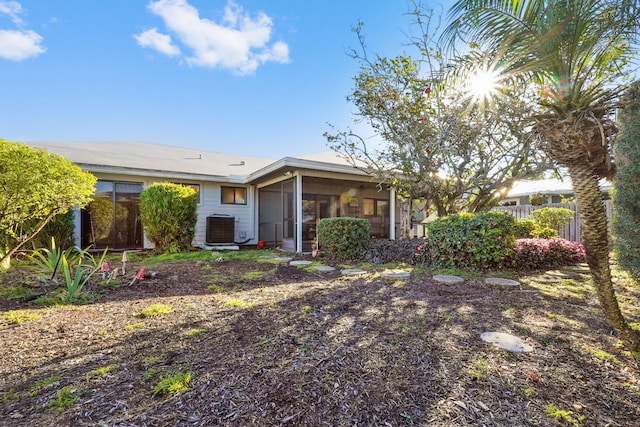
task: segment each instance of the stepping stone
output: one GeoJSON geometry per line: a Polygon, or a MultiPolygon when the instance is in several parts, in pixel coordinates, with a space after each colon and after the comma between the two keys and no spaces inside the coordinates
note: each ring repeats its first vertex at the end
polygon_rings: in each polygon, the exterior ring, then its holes
{"type": "Polygon", "coordinates": [[[516,287],[520,285],[520,282],[514,280],[501,278],[485,278],[484,282],[488,285],[499,286],[499,287],[508,288],[516,287]]]}
{"type": "Polygon", "coordinates": [[[311,265],[312,263],[312,261],[300,260],[294,260],[289,262],[289,264],[293,266],[304,266],[311,265]]]}
{"type": "Polygon", "coordinates": [[[410,272],[402,271],[383,271],[381,274],[382,277],[391,278],[409,278],[411,274],[410,272]]]}
{"type": "Polygon", "coordinates": [[[506,351],[517,353],[529,352],[533,351],[533,347],[525,342],[520,338],[504,332],[485,332],[480,335],[482,340],[506,351]]]}
{"type": "Polygon", "coordinates": [[[461,284],[465,282],[465,279],[461,277],[450,275],[434,275],[432,279],[440,283],[449,284],[461,284]]]}
{"type": "Polygon", "coordinates": [[[335,270],[335,267],[319,265],[320,266],[314,266],[313,268],[318,271],[323,272],[330,272],[335,270]]]}
{"type": "Polygon", "coordinates": [[[284,262],[288,262],[292,260],[292,258],[290,257],[274,257],[273,259],[277,261],[284,262]]]}
{"type": "Polygon", "coordinates": [[[352,276],[357,275],[367,274],[367,271],[360,269],[343,269],[341,272],[342,275],[352,276]]]}
{"type": "Polygon", "coordinates": [[[539,283],[560,283],[562,280],[562,278],[555,276],[551,276],[542,275],[538,276],[530,276],[526,278],[530,280],[539,283]]]}

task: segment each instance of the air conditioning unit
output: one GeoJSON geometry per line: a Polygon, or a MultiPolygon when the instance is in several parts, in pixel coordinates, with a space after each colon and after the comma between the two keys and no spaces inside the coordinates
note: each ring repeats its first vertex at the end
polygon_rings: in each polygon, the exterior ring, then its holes
{"type": "Polygon", "coordinates": [[[235,217],[228,215],[212,215],[207,217],[206,228],[206,244],[233,244],[235,239],[235,217]]]}

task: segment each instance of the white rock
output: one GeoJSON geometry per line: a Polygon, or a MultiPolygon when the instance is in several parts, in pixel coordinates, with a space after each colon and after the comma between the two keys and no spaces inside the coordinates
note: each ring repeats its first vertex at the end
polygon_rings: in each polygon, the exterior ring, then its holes
{"type": "Polygon", "coordinates": [[[507,351],[518,353],[533,351],[533,347],[526,343],[521,339],[508,333],[500,332],[485,332],[480,335],[482,340],[507,351]]]}

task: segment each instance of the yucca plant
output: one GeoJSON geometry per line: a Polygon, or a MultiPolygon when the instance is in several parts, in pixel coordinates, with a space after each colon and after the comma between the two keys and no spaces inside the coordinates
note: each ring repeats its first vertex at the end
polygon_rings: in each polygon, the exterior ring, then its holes
{"type": "Polygon", "coordinates": [[[54,238],[52,236],[51,241],[51,249],[43,248],[32,251],[30,258],[34,263],[38,270],[50,276],[49,279],[53,279],[60,266],[63,253],[65,255],[67,260],[73,264],[76,263],[81,255],[78,253],[74,253],[78,248],[74,246],[63,250],[57,246],[54,238]]]}
{"type": "Polygon", "coordinates": [[[75,269],[70,265],[66,255],[62,252],[61,259],[61,263],[66,285],[66,299],[73,302],[77,299],[83,287],[87,284],[90,279],[100,268],[108,250],[106,248],[97,263],[92,255],[88,256],[92,261],[93,266],[88,267],[82,264],[81,259],[75,267],[75,269]]]}

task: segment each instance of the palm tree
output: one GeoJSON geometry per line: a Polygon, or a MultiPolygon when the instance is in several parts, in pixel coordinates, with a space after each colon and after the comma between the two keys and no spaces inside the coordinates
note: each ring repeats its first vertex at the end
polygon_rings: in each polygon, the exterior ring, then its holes
{"type": "Polygon", "coordinates": [[[582,218],[584,244],[587,254],[587,261],[600,303],[610,325],[617,329],[625,345],[633,351],[640,351],[640,335],[630,328],[620,310],[613,287],[609,262],[609,245],[606,213],[599,187],[599,178],[612,178],[616,172],[611,153],[617,130],[614,115],[622,94],[626,89],[624,72],[629,68],[640,26],[639,0],[458,0],[449,11],[451,22],[444,33],[445,39],[458,47],[461,41],[499,55],[501,60],[499,70],[509,82],[528,85],[536,90],[536,102],[533,129],[540,147],[554,160],[568,170],[582,218]]]}

